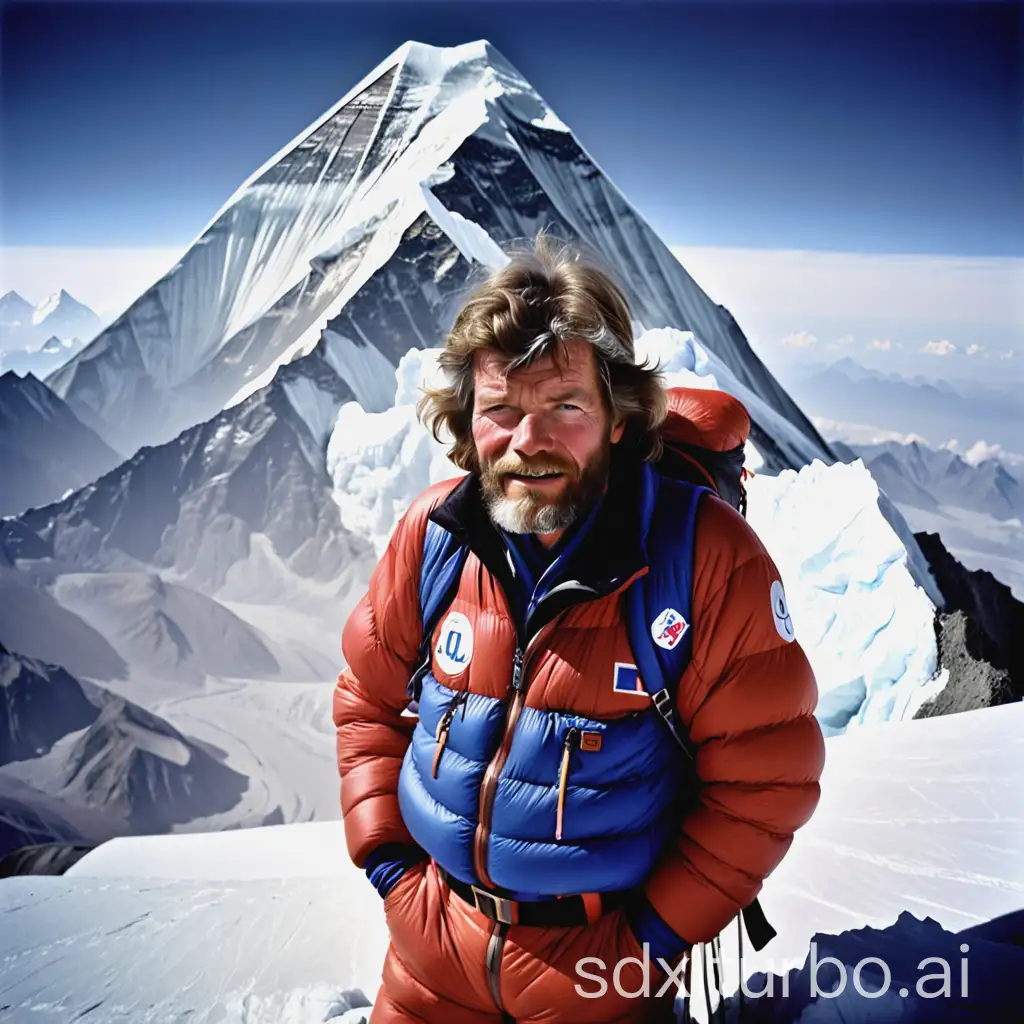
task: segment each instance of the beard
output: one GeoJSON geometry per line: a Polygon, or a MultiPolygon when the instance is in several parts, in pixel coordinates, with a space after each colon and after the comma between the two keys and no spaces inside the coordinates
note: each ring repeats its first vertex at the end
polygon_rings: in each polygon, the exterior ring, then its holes
{"type": "Polygon", "coordinates": [[[596,454],[582,468],[543,456],[524,461],[512,452],[495,461],[481,466],[480,476],[483,499],[489,515],[495,524],[510,533],[523,534],[544,534],[566,529],[588,513],[603,494],[608,482],[611,462],[610,432],[596,454]],[[556,496],[529,489],[519,497],[511,498],[505,494],[505,478],[507,474],[528,474],[559,473],[563,475],[562,489],[556,496]]]}

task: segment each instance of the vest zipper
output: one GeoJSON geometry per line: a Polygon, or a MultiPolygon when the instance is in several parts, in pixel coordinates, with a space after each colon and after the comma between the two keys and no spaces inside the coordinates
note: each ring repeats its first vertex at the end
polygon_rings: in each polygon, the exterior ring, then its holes
{"type": "Polygon", "coordinates": [[[481,786],[478,808],[478,824],[474,838],[474,867],[482,885],[493,888],[494,884],[487,869],[486,858],[494,800],[496,795],[498,780],[506,762],[514,733],[525,702],[526,682],[526,669],[531,655],[535,652],[539,640],[548,634],[568,609],[564,609],[532,637],[525,649],[518,645],[514,655],[512,684],[513,696],[506,721],[505,732],[498,750],[486,769],[481,786]]]}
{"type": "Polygon", "coordinates": [[[559,784],[556,817],[555,839],[559,842],[562,838],[563,832],[565,798],[568,779],[569,765],[572,751],[579,739],[580,730],[572,726],[567,732],[563,744],[563,749],[559,774],[559,784]]]}
{"type": "MultiPolygon", "coordinates": [[[[486,770],[481,784],[478,805],[478,824],[474,835],[473,852],[474,868],[481,885],[490,888],[496,888],[487,868],[487,849],[490,837],[493,808],[499,778],[507,759],[516,727],[525,703],[529,664],[540,643],[556,626],[573,605],[561,610],[530,639],[525,648],[517,646],[513,662],[512,699],[506,720],[505,732],[498,749],[486,770]]],[[[595,595],[601,598],[624,592],[633,582],[648,571],[646,565],[607,594],[595,595]]],[[[591,592],[591,588],[580,588],[591,592]]]]}

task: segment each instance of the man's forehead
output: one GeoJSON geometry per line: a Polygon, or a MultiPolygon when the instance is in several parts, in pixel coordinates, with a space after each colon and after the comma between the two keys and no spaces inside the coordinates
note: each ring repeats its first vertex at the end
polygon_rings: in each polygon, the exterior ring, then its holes
{"type": "Polygon", "coordinates": [[[597,383],[591,347],[584,343],[581,350],[571,347],[567,357],[557,361],[550,355],[545,355],[525,366],[506,373],[507,358],[498,352],[484,351],[478,353],[475,365],[475,382],[478,389],[490,392],[502,392],[518,386],[526,386],[544,388],[575,388],[589,390],[597,383]]]}

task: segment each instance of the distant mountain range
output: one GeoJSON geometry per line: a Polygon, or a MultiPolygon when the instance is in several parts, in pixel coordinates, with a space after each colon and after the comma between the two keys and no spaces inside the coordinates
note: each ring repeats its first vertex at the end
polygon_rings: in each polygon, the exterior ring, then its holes
{"type": "MultiPolygon", "coordinates": [[[[64,499],[0,522],[0,549],[11,559],[43,559],[59,570],[122,572],[153,570],[174,573],[176,581],[212,595],[231,583],[263,539],[284,574],[292,572],[326,581],[340,581],[346,566],[370,548],[366,542],[352,539],[340,525],[322,452],[340,404],[354,398],[354,392],[333,368],[322,343],[302,361],[282,368],[270,385],[210,420],[188,429],[164,445],[143,448],[114,469],[64,499]]],[[[269,567],[261,589],[254,578],[236,588],[241,594],[266,600],[284,599],[287,594],[269,589],[276,574],[269,567]]]]}
{"type": "Polygon", "coordinates": [[[0,375],[0,479],[4,480],[0,493],[0,516],[16,514],[57,500],[70,490],[84,486],[121,462],[123,457],[112,449],[93,431],[82,423],[59,397],[31,374],[21,377],[12,370],[0,375]]]}
{"type": "Polygon", "coordinates": [[[1024,519],[1024,487],[997,459],[986,460],[975,466],[969,464],[959,455],[949,450],[935,450],[917,441],[906,444],[892,441],[871,445],[834,445],[841,453],[846,449],[863,459],[878,484],[894,502],[933,511],[940,507],[955,508],[991,516],[998,520],[1024,519]]]}
{"type": "MultiPolygon", "coordinates": [[[[888,499],[895,503],[918,537],[940,533],[946,549],[970,570],[988,570],[1020,600],[1024,598],[1024,486],[1011,468],[992,458],[973,466],[952,451],[932,449],[920,442],[887,442],[871,445],[849,445],[834,440],[831,445],[846,463],[861,458],[888,499]]],[[[971,607],[970,614],[977,619],[977,609],[971,607]]]]}
{"type": "Polygon", "coordinates": [[[936,446],[954,438],[968,446],[980,439],[1001,445],[1011,451],[1024,453],[1024,420],[1019,393],[973,382],[930,381],[922,377],[909,379],[868,369],[848,357],[826,367],[807,368],[790,381],[789,390],[809,415],[857,424],[869,424],[906,434],[918,434],[936,446]]]}
{"type": "MultiPolygon", "coordinates": [[[[322,343],[300,362],[282,368],[272,383],[240,403],[161,446],[145,448],[69,496],[0,521],[0,641],[21,654],[56,662],[76,675],[107,682],[131,677],[195,684],[208,677],[311,680],[329,678],[335,670],[328,637],[310,645],[295,636],[284,646],[233,612],[222,601],[286,606],[307,596],[326,621],[341,613],[372,567],[372,545],[342,527],[324,457],[327,435],[339,407],[355,393],[332,366],[322,343]]],[[[51,393],[35,381],[28,391],[51,393]]],[[[24,385],[14,393],[24,399],[24,385]]]]}
{"type": "Polygon", "coordinates": [[[41,377],[53,372],[84,348],[104,328],[104,322],[95,312],[62,289],[34,306],[13,290],[0,297],[0,371],[13,370],[23,375],[29,372],[41,377]]]}

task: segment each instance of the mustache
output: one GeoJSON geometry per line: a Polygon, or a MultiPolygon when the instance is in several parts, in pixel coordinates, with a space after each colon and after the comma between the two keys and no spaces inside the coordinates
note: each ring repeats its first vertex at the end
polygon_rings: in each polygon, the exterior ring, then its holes
{"type": "Polygon", "coordinates": [[[485,468],[488,475],[493,476],[516,474],[567,473],[572,469],[563,462],[546,458],[540,458],[533,460],[524,460],[514,455],[504,457],[488,464],[485,468]]]}

